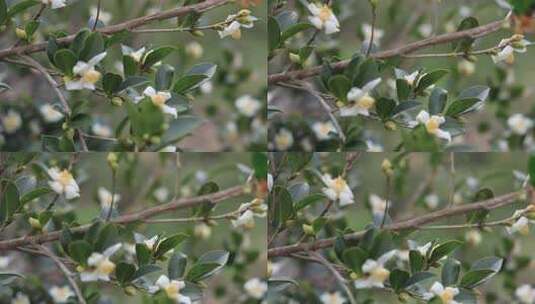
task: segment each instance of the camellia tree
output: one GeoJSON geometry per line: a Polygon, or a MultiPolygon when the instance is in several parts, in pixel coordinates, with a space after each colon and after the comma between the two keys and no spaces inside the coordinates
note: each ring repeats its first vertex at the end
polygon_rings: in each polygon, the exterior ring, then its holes
{"type": "Polygon", "coordinates": [[[268,246],[269,303],[440,303],[444,304],[469,303],[535,303],[535,289],[531,272],[533,267],[530,226],[533,220],[533,180],[528,177],[535,175],[535,158],[522,153],[495,154],[463,153],[327,153],[274,152],[269,155],[268,246]]]}
{"type": "Polygon", "coordinates": [[[264,57],[262,51],[245,54],[241,51],[244,45],[256,46],[255,39],[266,40],[253,32],[266,33],[255,14],[263,15],[259,1],[193,0],[167,2],[147,1],[0,0],[0,69],[1,131],[0,144],[3,151],[37,150],[56,151],[175,151],[179,142],[192,133],[194,137],[181,146],[191,150],[216,151],[231,148],[235,150],[265,150],[266,124],[264,107],[265,75],[261,65],[250,64],[264,57]]]}
{"type": "Polygon", "coordinates": [[[0,231],[0,303],[120,303],[134,299],[139,303],[259,303],[268,289],[265,278],[265,218],[268,207],[265,203],[267,162],[265,154],[198,154],[155,153],[151,154],[119,153],[44,154],[4,153],[0,155],[1,186],[0,231]]]}
{"type": "Polygon", "coordinates": [[[369,150],[439,151],[446,149],[457,149],[482,151],[532,148],[533,114],[527,102],[531,98],[526,75],[518,63],[530,61],[528,47],[532,45],[527,36],[533,29],[532,14],[535,2],[527,0],[470,1],[462,5],[449,1],[399,1],[379,0],[357,1],[314,1],[310,0],[280,1],[273,0],[269,8],[269,97],[268,113],[270,121],[269,147],[271,151],[299,150],[308,151],[369,150]],[[522,53],[522,58],[515,60],[522,53]]]}

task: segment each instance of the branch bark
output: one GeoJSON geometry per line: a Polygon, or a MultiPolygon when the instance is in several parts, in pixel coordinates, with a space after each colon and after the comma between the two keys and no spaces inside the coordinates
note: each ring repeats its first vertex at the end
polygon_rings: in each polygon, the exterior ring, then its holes
{"type": "MultiPolygon", "coordinates": [[[[425,39],[418,41],[396,48],[389,50],[374,53],[370,55],[371,58],[380,59],[384,59],[402,55],[405,55],[430,46],[443,44],[466,38],[476,38],[488,35],[499,30],[509,18],[506,19],[495,21],[485,25],[462,31],[452,33],[448,33],[425,39]]],[[[322,66],[317,66],[310,68],[297,71],[289,71],[289,72],[273,74],[268,77],[268,84],[277,84],[275,83],[296,79],[303,79],[319,75],[322,69],[322,66]]],[[[339,70],[343,69],[349,64],[350,60],[342,60],[330,66],[335,70],[339,70]]]]}
{"type": "MultiPolygon", "coordinates": [[[[140,17],[117,24],[97,29],[96,31],[109,35],[120,32],[124,30],[128,30],[140,27],[153,21],[159,21],[183,16],[193,12],[201,13],[223,5],[232,1],[233,0],[206,0],[206,1],[196,4],[181,7],[140,17]]],[[[0,51],[0,59],[4,58],[8,56],[33,53],[43,51],[46,49],[48,43],[44,42],[6,49],[0,51]]],[[[56,40],[58,44],[67,44],[73,41],[76,35],[76,33],[56,40]]]]}
{"type": "MultiPolygon", "coordinates": [[[[178,199],[172,202],[124,215],[111,220],[110,223],[124,224],[141,221],[158,215],[164,213],[186,208],[190,208],[208,201],[214,203],[218,203],[224,200],[242,195],[246,193],[245,186],[240,185],[210,194],[187,198],[178,199]]],[[[32,236],[27,236],[8,240],[0,241],[0,252],[16,249],[18,247],[27,245],[40,244],[55,241],[59,239],[62,231],[54,231],[49,233],[32,236]]],[[[72,233],[86,232],[91,226],[91,224],[87,224],[70,229],[72,233]]]]}
{"type": "MultiPolygon", "coordinates": [[[[482,201],[444,209],[440,210],[385,226],[383,229],[391,231],[400,231],[410,229],[416,229],[426,224],[458,215],[465,214],[472,211],[483,210],[490,210],[505,206],[510,205],[516,202],[521,194],[526,192],[523,190],[506,194],[490,199],[482,201]]],[[[275,257],[288,256],[295,253],[305,251],[312,251],[332,247],[337,238],[327,238],[308,243],[304,243],[272,248],[268,250],[268,257],[272,258],[275,257]]],[[[358,240],[364,235],[365,231],[360,231],[343,236],[347,240],[358,240]]],[[[532,189],[528,189],[528,192],[531,193],[532,189]]]]}

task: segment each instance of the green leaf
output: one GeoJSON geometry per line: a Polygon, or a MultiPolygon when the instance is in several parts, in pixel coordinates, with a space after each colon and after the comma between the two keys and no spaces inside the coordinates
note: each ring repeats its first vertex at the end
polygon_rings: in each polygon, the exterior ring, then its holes
{"type": "Polygon", "coordinates": [[[132,76],[136,74],[138,67],[137,63],[132,57],[128,55],[124,55],[122,59],[123,59],[123,64],[124,76],[128,78],[130,76],[132,76]]]}
{"type": "Polygon", "coordinates": [[[206,79],[209,78],[205,75],[185,75],[178,79],[175,83],[173,87],[172,91],[178,94],[183,94],[190,90],[194,89],[195,88],[199,85],[206,79]]]}
{"type": "Polygon", "coordinates": [[[393,116],[395,116],[401,113],[419,106],[421,105],[421,103],[417,101],[413,100],[407,100],[409,101],[404,101],[399,103],[394,109],[392,115],[393,116]]]}
{"type": "Polygon", "coordinates": [[[268,22],[268,40],[269,52],[273,51],[274,49],[278,48],[281,42],[281,33],[279,25],[276,19],[272,17],[269,17],[268,22]]]}
{"type": "Polygon", "coordinates": [[[200,264],[196,263],[198,264],[194,264],[188,272],[186,276],[187,281],[197,282],[199,281],[208,274],[212,272],[220,266],[219,264],[215,263],[204,263],[200,264]]]}
{"type": "Polygon", "coordinates": [[[450,240],[442,243],[437,246],[434,247],[429,259],[429,263],[432,264],[438,261],[442,258],[448,255],[454,251],[456,249],[463,244],[462,242],[455,240],[450,240]]]}
{"type": "Polygon", "coordinates": [[[8,182],[4,185],[3,194],[3,198],[0,204],[0,222],[5,223],[11,219],[13,215],[17,210],[20,206],[20,202],[19,191],[16,185],[12,182],[8,182]]]}
{"type": "Polygon", "coordinates": [[[459,261],[449,258],[451,259],[447,259],[443,266],[442,270],[441,275],[442,284],[445,286],[449,286],[456,285],[457,281],[458,281],[461,268],[461,265],[459,261]]]}
{"type": "Polygon", "coordinates": [[[101,32],[93,32],[89,34],[85,40],[84,48],[80,51],[80,59],[87,62],[94,57],[99,54],[103,53],[105,50],[104,45],[104,41],[101,32]]]}
{"type": "Polygon", "coordinates": [[[178,233],[174,235],[169,237],[168,237],[159,243],[154,255],[157,258],[162,256],[169,251],[175,248],[181,243],[189,237],[187,234],[182,233],[178,233]]]}
{"type": "Polygon", "coordinates": [[[406,281],[406,285],[405,288],[409,287],[413,285],[429,279],[435,276],[433,273],[429,272],[419,272],[414,274],[406,281]]]}
{"type": "Polygon", "coordinates": [[[368,257],[368,254],[362,249],[358,247],[354,247],[344,250],[343,255],[343,261],[345,265],[346,265],[352,270],[356,273],[362,273],[362,266],[368,257]]]}
{"type": "Polygon", "coordinates": [[[342,75],[335,75],[329,79],[328,84],[329,91],[339,100],[345,102],[347,102],[347,93],[350,91],[351,87],[351,82],[346,76],[342,75]]]}
{"type": "Polygon", "coordinates": [[[406,285],[406,284],[410,277],[410,274],[407,272],[399,269],[395,269],[390,273],[389,280],[391,285],[393,289],[397,292],[403,289],[406,285]]]}
{"type": "Polygon", "coordinates": [[[40,24],[40,22],[36,20],[31,20],[33,21],[28,22],[25,27],[25,31],[27,35],[27,37],[31,38],[38,28],[40,24]]]}
{"type": "Polygon", "coordinates": [[[75,56],[74,52],[68,49],[59,49],[54,55],[54,64],[65,74],[71,76],[73,75],[73,68],[78,60],[76,54],[75,56]]]}
{"type": "Polygon", "coordinates": [[[295,211],[293,207],[293,202],[290,194],[285,187],[275,186],[273,190],[272,205],[274,208],[274,216],[273,223],[275,226],[284,225],[287,220],[291,218],[295,215],[295,211]]]}
{"type": "Polygon", "coordinates": [[[135,246],[136,257],[137,261],[140,266],[145,265],[146,265],[150,262],[151,258],[151,252],[149,248],[144,244],[138,242],[135,246]]]}
{"type": "Polygon", "coordinates": [[[76,35],[72,43],[71,43],[69,48],[75,53],[77,57],[78,57],[84,48],[85,46],[85,41],[87,38],[91,33],[92,32],[87,29],[81,29],[76,35]]]}
{"type": "Polygon", "coordinates": [[[111,95],[118,92],[121,85],[123,81],[122,77],[120,75],[112,73],[107,73],[103,76],[102,85],[103,83],[103,88],[106,94],[111,95]]]}
{"type": "Polygon", "coordinates": [[[7,11],[7,18],[11,18],[18,14],[23,12],[32,7],[41,3],[40,1],[34,0],[23,0],[25,1],[20,1],[14,5],[10,7],[7,11]]]}
{"type": "Polygon", "coordinates": [[[50,188],[42,187],[40,187],[32,190],[22,195],[20,199],[20,205],[22,206],[31,201],[38,198],[39,197],[47,194],[53,192],[50,188]]]}
{"type": "Polygon", "coordinates": [[[144,57],[143,62],[143,69],[147,69],[149,68],[158,62],[162,60],[174,51],[177,49],[171,46],[164,46],[149,51],[144,57]]]}
{"type": "Polygon", "coordinates": [[[410,95],[411,91],[411,89],[409,83],[406,81],[408,80],[402,79],[401,78],[396,80],[396,86],[397,94],[399,101],[404,101],[408,99],[410,95]]]}
{"type": "Polygon", "coordinates": [[[310,29],[314,28],[315,27],[311,24],[307,23],[299,23],[292,25],[285,30],[282,34],[280,38],[281,43],[292,37],[300,32],[310,29]]]}
{"type": "Polygon", "coordinates": [[[0,25],[3,25],[7,20],[7,4],[6,4],[5,0],[0,0],[0,25]]]}
{"type": "Polygon", "coordinates": [[[423,92],[426,89],[437,82],[447,74],[449,73],[449,71],[445,69],[440,69],[424,74],[419,80],[415,91],[419,93],[423,92]]]}
{"type": "MultiPolygon", "coordinates": [[[[459,40],[452,43],[452,48],[454,51],[458,51],[463,52],[469,51],[472,45],[475,40],[475,38],[470,37],[459,40]]],[[[457,31],[461,31],[470,29],[479,26],[479,23],[477,19],[473,17],[468,17],[464,19],[463,19],[457,29],[457,31]]]]}
{"type": "Polygon", "coordinates": [[[409,255],[409,262],[412,275],[413,274],[417,273],[423,270],[425,266],[425,257],[421,255],[419,251],[415,250],[410,250],[409,255]]]}
{"type": "Polygon", "coordinates": [[[501,258],[492,256],[483,258],[473,263],[470,269],[470,271],[465,274],[461,280],[460,286],[467,288],[474,288],[486,282],[500,271],[503,265],[503,259],[501,258]]]}
{"type": "Polygon", "coordinates": [[[187,256],[180,252],[175,252],[171,257],[169,260],[168,265],[168,276],[171,280],[181,278],[184,274],[186,269],[187,263],[187,256]]]}
{"type": "Polygon", "coordinates": [[[98,251],[103,251],[109,247],[117,243],[118,233],[116,226],[113,224],[109,223],[107,224],[106,224],[99,230],[97,238],[95,244],[95,250],[98,251]]]}
{"type": "Polygon", "coordinates": [[[480,99],[476,98],[465,98],[467,99],[463,99],[457,100],[451,103],[446,112],[446,116],[456,117],[468,111],[475,105],[480,102],[480,99]]]}
{"type": "Polygon", "coordinates": [[[70,243],[68,248],[69,248],[68,252],[70,257],[79,264],[85,266],[87,265],[87,260],[92,253],[93,251],[91,246],[87,241],[83,240],[77,240],[70,243]]]}
{"type": "Polygon", "coordinates": [[[429,107],[428,107],[430,115],[435,115],[439,114],[443,112],[445,108],[447,103],[448,93],[446,90],[436,87],[438,88],[434,88],[429,98],[429,107]]]}
{"type": "Polygon", "coordinates": [[[213,275],[224,267],[228,261],[229,257],[229,253],[226,251],[219,250],[208,252],[201,256],[188,272],[186,276],[187,280],[195,282],[202,280],[209,277],[213,275]]]}
{"type": "Polygon", "coordinates": [[[131,280],[135,280],[145,275],[158,271],[159,271],[162,269],[158,266],[153,264],[149,264],[147,265],[143,265],[138,268],[133,277],[131,280]]]}
{"type": "Polygon", "coordinates": [[[162,138],[162,144],[156,149],[156,151],[168,145],[174,144],[178,142],[184,138],[189,135],[205,121],[199,117],[188,115],[183,115],[171,121],[169,129],[165,133],[162,138]]]}
{"type": "Polygon", "coordinates": [[[121,84],[121,85],[117,90],[117,92],[120,92],[128,88],[132,88],[140,86],[145,84],[149,82],[149,81],[146,77],[140,76],[128,76],[121,84]]]}
{"type": "Polygon", "coordinates": [[[122,262],[121,262],[117,264],[115,272],[118,281],[122,284],[124,284],[130,282],[134,277],[134,275],[136,271],[136,267],[133,265],[128,263],[122,262]]]}
{"type": "Polygon", "coordinates": [[[162,64],[162,65],[158,67],[155,78],[155,89],[158,91],[164,91],[168,90],[173,82],[174,74],[175,69],[171,66],[167,64],[162,64]]]}
{"type": "Polygon", "coordinates": [[[531,154],[529,158],[528,165],[528,173],[530,177],[530,184],[533,186],[535,186],[535,154],[531,154]]]}
{"type": "Polygon", "coordinates": [[[320,193],[315,193],[317,194],[312,194],[302,199],[295,204],[295,210],[297,211],[302,209],[308,206],[317,202],[319,202],[326,199],[326,197],[324,194],[320,193]]]}
{"type": "Polygon", "coordinates": [[[396,102],[393,99],[381,97],[377,102],[376,105],[376,110],[379,117],[384,121],[390,118],[393,114],[393,112],[396,106],[396,102]]]}
{"type": "Polygon", "coordinates": [[[256,152],[252,154],[252,163],[255,175],[255,177],[259,180],[265,180],[267,179],[268,169],[268,161],[266,153],[256,152]]]}

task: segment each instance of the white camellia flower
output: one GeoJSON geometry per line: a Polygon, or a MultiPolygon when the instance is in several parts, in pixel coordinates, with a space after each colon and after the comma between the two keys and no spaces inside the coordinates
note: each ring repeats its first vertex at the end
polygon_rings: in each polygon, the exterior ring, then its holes
{"type": "Polygon", "coordinates": [[[322,141],[331,139],[331,133],[336,133],[336,129],[331,121],[328,121],[324,122],[316,122],[312,125],[312,129],[314,132],[318,140],[322,141]]]}
{"type": "Polygon", "coordinates": [[[502,39],[498,46],[502,49],[495,55],[491,55],[493,62],[496,63],[504,62],[508,64],[513,64],[515,60],[514,52],[523,53],[527,52],[527,46],[531,43],[525,39],[515,42],[511,46],[511,39],[502,39]]]}
{"type": "Polygon", "coordinates": [[[409,85],[412,86],[416,85],[416,80],[417,82],[420,72],[418,71],[416,71],[410,74],[408,74],[402,77],[404,78],[402,79],[406,80],[409,85]]]}
{"type": "Polygon", "coordinates": [[[427,243],[423,245],[419,245],[415,242],[411,240],[409,240],[409,249],[417,251],[423,256],[427,256],[429,249],[431,249],[432,244],[431,242],[427,242],[427,243]]]}
{"type": "Polygon", "coordinates": [[[521,135],[525,135],[529,130],[533,128],[534,125],[533,120],[523,115],[523,114],[518,113],[513,115],[508,118],[507,123],[510,129],[514,134],[521,135]]]}
{"type": "Polygon", "coordinates": [[[113,199],[113,203],[115,204],[119,201],[121,197],[120,194],[116,194],[112,196],[112,193],[105,188],[103,187],[99,187],[98,190],[97,194],[100,205],[103,210],[107,210],[111,208],[112,204],[112,197],[113,199]]]}
{"type": "Polygon", "coordinates": [[[171,152],[175,152],[177,151],[177,147],[172,145],[167,145],[169,146],[166,146],[159,150],[158,152],[165,152],[169,153],[171,152]]]}
{"type": "Polygon", "coordinates": [[[247,210],[241,214],[236,220],[232,220],[231,222],[234,228],[236,228],[251,229],[255,227],[254,214],[254,212],[250,210],[247,210]]]}
{"type": "Polygon", "coordinates": [[[13,299],[11,300],[11,304],[31,304],[30,299],[28,296],[20,292],[17,292],[17,293],[13,299]]]}
{"type": "Polygon", "coordinates": [[[7,114],[1,117],[2,124],[4,128],[4,131],[8,134],[12,134],[19,130],[22,125],[22,119],[19,113],[16,111],[10,109],[7,113],[7,114]]]}
{"type": "Polygon", "coordinates": [[[95,122],[92,126],[91,129],[92,133],[98,136],[108,138],[112,137],[113,133],[112,129],[108,126],[99,122],[95,122]]]}
{"type": "Polygon", "coordinates": [[[190,298],[179,293],[181,289],[182,290],[185,286],[185,282],[177,280],[171,280],[165,275],[161,275],[157,280],[154,285],[149,287],[149,293],[155,293],[161,290],[164,291],[168,298],[173,300],[179,304],[191,304],[192,302],[190,298]]]}
{"type": "Polygon", "coordinates": [[[73,79],[66,77],[64,78],[66,90],[81,90],[86,89],[91,90],[95,90],[95,83],[99,81],[101,77],[101,73],[95,69],[95,66],[105,58],[108,53],[104,52],[99,54],[92,58],[87,62],[82,61],[78,61],[73,68],[73,72],[76,77],[73,79]]]}
{"type": "Polygon", "coordinates": [[[429,300],[436,296],[437,297],[441,300],[443,304],[463,304],[454,300],[454,297],[459,294],[459,290],[458,288],[450,287],[445,287],[439,282],[435,282],[431,287],[429,293],[426,293],[425,298],[429,300]]]}
{"type": "Polygon", "coordinates": [[[78,185],[72,174],[66,169],[60,171],[56,166],[47,170],[48,175],[52,180],[48,182],[49,186],[58,194],[64,194],[67,200],[73,199],[79,197],[80,190],[78,185]]]}
{"type": "Polygon", "coordinates": [[[97,6],[91,6],[90,9],[90,13],[92,17],[96,19],[97,13],[98,12],[99,17],[99,21],[100,21],[106,24],[110,22],[112,18],[112,14],[108,12],[102,10],[102,8],[101,8],[99,13],[98,10],[97,6]]]}
{"type": "Polygon", "coordinates": [[[347,94],[347,98],[350,104],[344,106],[340,108],[340,115],[344,117],[345,116],[354,116],[358,115],[369,116],[369,111],[375,104],[375,100],[371,95],[370,97],[370,92],[381,83],[381,79],[378,78],[369,82],[361,88],[353,87],[347,94]]]}
{"type": "Polygon", "coordinates": [[[155,246],[157,244],[159,237],[160,236],[156,235],[148,239],[143,240],[143,242],[142,242],[150,251],[154,251],[156,249],[155,246]]]}
{"type": "Polygon", "coordinates": [[[320,298],[323,304],[342,304],[346,302],[346,299],[342,296],[340,292],[336,291],[337,292],[330,293],[326,292],[321,295],[320,298]]]}
{"type": "Polygon", "coordinates": [[[113,273],[116,267],[115,263],[111,262],[109,258],[114,254],[122,247],[122,243],[118,243],[106,249],[103,253],[94,252],[88,257],[87,264],[90,269],[85,269],[80,273],[80,277],[81,281],[85,282],[96,281],[110,281],[110,274],[113,273]]]}
{"type": "Polygon", "coordinates": [[[306,6],[312,15],[308,17],[309,21],[319,30],[324,30],[325,34],[329,35],[330,34],[336,33],[340,31],[340,25],[337,18],[331,9],[327,4],[318,5],[313,3],[310,3],[306,6]]]}
{"type": "Polygon", "coordinates": [[[285,151],[289,149],[293,144],[294,143],[294,139],[292,134],[289,130],[285,129],[282,129],[275,135],[274,140],[275,144],[275,148],[280,151],[285,151]]]}
{"type": "Polygon", "coordinates": [[[523,304],[533,304],[535,301],[535,289],[533,288],[528,284],[526,284],[519,286],[515,291],[515,295],[518,300],[523,304]]]}
{"type": "Polygon", "coordinates": [[[185,48],[186,54],[187,54],[194,59],[198,59],[202,57],[204,50],[202,46],[199,42],[195,41],[188,43],[185,48]]]}
{"type": "Polygon", "coordinates": [[[0,269],[7,269],[7,268],[13,259],[14,258],[8,255],[6,256],[0,256],[0,269]]]}
{"type": "Polygon", "coordinates": [[[389,277],[390,271],[385,268],[384,264],[390,260],[397,252],[396,250],[392,250],[387,252],[380,257],[376,260],[371,259],[367,259],[362,266],[362,271],[366,277],[354,281],[355,288],[359,289],[374,288],[384,288],[384,283],[389,277]]]}
{"type": "Polygon", "coordinates": [[[440,130],[440,126],[445,123],[445,117],[438,115],[430,115],[427,111],[423,110],[416,117],[416,121],[424,125],[428,133],[433,135],[437,137],[451,142],[451,134],[448,132],[441,129],[440,130]]]}
{"type": "Polygon", "coordinates": [[[431,24],[427,23],[422,23],[418,28],[418,32],[423,38],[427,38],[430,37],[433,33],[433,27],[431,24]]]}
{"type": "MultiPolygon", "coordinates": [[[[372,31],[372,26],[368,23],[363,23],[361,27],[361,31],[363,35],[364,42],[368,43],[371,41],[372,31]]],[[[381,40],[384,36],[384,30],[376,28],[374,30],[374,42],[376,45],[380,45],[381,40]]]]}
{"type": "Polygon", "coordinates": [[[199,238],[202,239],[208,239],[211,235],[212,230],[210,226],[205,223],[198,223],[200,224],[196,224],[194,228],[194,235],[199,238]]]}
{"type": "Polygon", "coordinates": [[[169,190],[165,187],[161,186],[163,187],[158,187],[153,193],[153,194],[157,201],[162,202],[168,201],[167,200],[169,196],[169,190]]]}
{"type": "Polygon", "coordinates": [[[171,97],[171,94],[168,92],[159,91],[157,92],[153,87],[149,86],[144,90],[143,94],[148,97],[149,97],[153,104],[156,106],[164,113],[172,115],[176,119],[178,115],[176,109],[165,104],[171,97]]]}
{"type": "Polygon", "coordinates": [[[256,99],[249,95],[245,95],[240,97],[236,100],[235,105],[239,112],[245,116],[247,117],[251,117],[255,116],[258,111],[262,108],[262,105],[260,101],[256,99]]]}
{"type": "Polygon", "coordinates": [[[339,201],[340,206],[345,206],[354,203],[354,199],[353,194],[345,179],[341,176],[336,177],[338,178],[333,179],[330,174],[324,174],[321,178],[326,187],[323,188],[322,191],[330,200],[335,201],[339,201]]]}
{"type": "Polygon", "coordinates": [[[54,123],[59,121],[64,117],[63,113],[59,111],[53,106],[49,104],[44,104],[39,107],[39,111],[43,117],[46,123],[54,123]]]}
{"type": "Polygon", "coordinates": [[[220,38],[224,38],[230,35],[234,39],[241,39],[241,27],[246,28],[251,28],[254,26],[254,22],[259,19],[251,15],[249,10],[244,9],[237,14],[233,14],[228,16],[226,20],[227,24],[224,29],[218,32],[220,38]]]}
{"type": "Polygon", "coordinates": [[[267,291],[268,287],[267,283],[258,278],[254,278],[249,280],[244,284],[244,288],[247,294],[251,297],[255,299],[262,299],[264,295],[267,291]]]}
{"type": "Polygon", "coordinates": [[[425,205],[430,209],[435,209],[439,206],[440,200],[438,195],[434,193],[433,193],[425,196],[424,201],[425,205]]]}
{"type": "Polygon", "coordinates": [[[476,246],[480,244],[482,240],[482,238],[481,233],[477,230],[471,230],[465,233],[465,241],[466,239],[467,243],[473,246],[476,246]]]}
{"type": "Polygon", "coordinates": [[[374,142],[371,140],[367,140],[366,143],[367,148],[367,152],[383,152],[384,150],[383,146],[374,142]]]}
{"type": "Polygon", "coordinates": [[[64,7],[68,4],[66,4],[66,0],[41,0],[42,3],[46,5],[50,5],[52,9],[55,9],[64,7]]]}
{"type": "Polygon", "coordinates": [[[54,286],[49,289],[49,293],[55,303],[67,303],[69,298],[75,296],[75,295],[71,288],[67,285],[66,285],[62,287],[54,286]]]}
{"type": "Polygon", "coordinates": [[[386,200],[382,199],[382,198],[375,194],[371,194],[369,197],[369,201],[372,212],[374,215],[378,215],[382,216],[384,213],[386,209],[386,204],[387,206],[386,200]]]}
{"type": "Polygon", "coordinates": [[[530,222],[528,218],[524,216],[521,216],[513,223],[511,227],[506,227],[507,232],[511,234],[513,234],[517,232],[522,235],[529,235],[530,228],[529,226],[530,222]]]}
{"type": "Polygon", "coordinates": [[[121,45],[122,54],[126,56],[127,56],[131,57],[134,61],[138,63],[142,63],[146,51],[146,47],[142,47],[136,50],[130,47],[123,45],[121,45]]]}
{"type": "Polygon", "coordinates": [[[473,74],[474,74],[476,67],[474,63],[465,59],[461,59],[463,60],[460,60],[457,66],[457,68],[460,74],[464,76],[469,76],[473,74]]]}

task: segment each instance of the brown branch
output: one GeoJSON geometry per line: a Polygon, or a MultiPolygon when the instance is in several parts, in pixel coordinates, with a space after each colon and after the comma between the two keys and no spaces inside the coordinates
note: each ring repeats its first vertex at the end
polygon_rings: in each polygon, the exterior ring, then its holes
{"type": "MultiPolygon", "coordinates": [[[[148,23],[155,21],[159,21],[183,16],[193,12],[201,13],[225,4],[231,2],[231,0],[206,0],[206,1],[196,4],[181,7],[140,17],[117,24],[100,28],[96,30],[96,31],[109,35],[120,32],[124,30],[128,30],[140,27],[148,23]]],[[[28,54],[43,51],[46,49],[48,42],[39,43],[7,49],[0,50],[0,59],[9,56],[23,54],[28,54]]],[[[56,40],[58,44],[67,44],[73,41],[76,35],[73,34],[56,40]]]]}
{"type": "MultiPolygon", "coordinates": [[[[207,201],[211,201],[213,203],[217,203],[230,198],[239,196],[246,193],[244,186],[236,186],[217,192],[210,194],[187,198],[178,199],[172,202],[124,215],[116,218],[110,221],[111,223],[120,224],[124,224],[142,221],[160,214],[181,209],[194,207],[207,201]]],[[[8,240],[0,241],[0,252],[15,249],[18,247],[33,244],[39,244],[59,240],[62,231],[54,231],[49,233],[32,236],[27,236],[8,240]]],[[[91,226],[91,224],[84,225],[72,228],[70,232],[78,233],[87,231],[91,226]]]]}
{"type": "MultiPolygon", "coordinates": [[[[411,53],[424,48],[435,45],[443,44],[466,38],[475,38],[485,36],[499,30],[508,19],[491,22],[491,23],[463,31],[448,33],[414,42],[394,49],[374,53],[370,55],[371,58],[380,59],[384,59],[411,53]]],[[[268,83],[273,84],[294,79],[303,79],[319,75],[322,69],[322,65],[297,71],[291,71],[284,73],[273,74],[268,77],[268,83]]],[[[335,70],[339,70],[343,69],[349,64],[350,60],[342,60],[330,66],[335,70]]]]}
{"type": "MultiPolygon", "coordinates": [[[[516,202],[521,194],[525,193],[525,191],[518,191],[499,196],[494,198],[482,201],[444,209],[429,213],[416,217],[385,226],[383,229],[391,231],[398,231],[412,229],[416,229],[428,223],[478,210],[490,210],[505,206],[510,205],[516,202]]],[[[320,239],[314,242],[291,245],[268,249],[268,255],[270,258],[274,257],[287,256],[299,252],[316,250],[333,246],[336,238],[320,239]]],[[[365,231],[360,231],[343,236],[347,240],[358,240],[364,235],[365,231]]],[[[532,191],[530,188],[528,192],[532,191]]]]}

